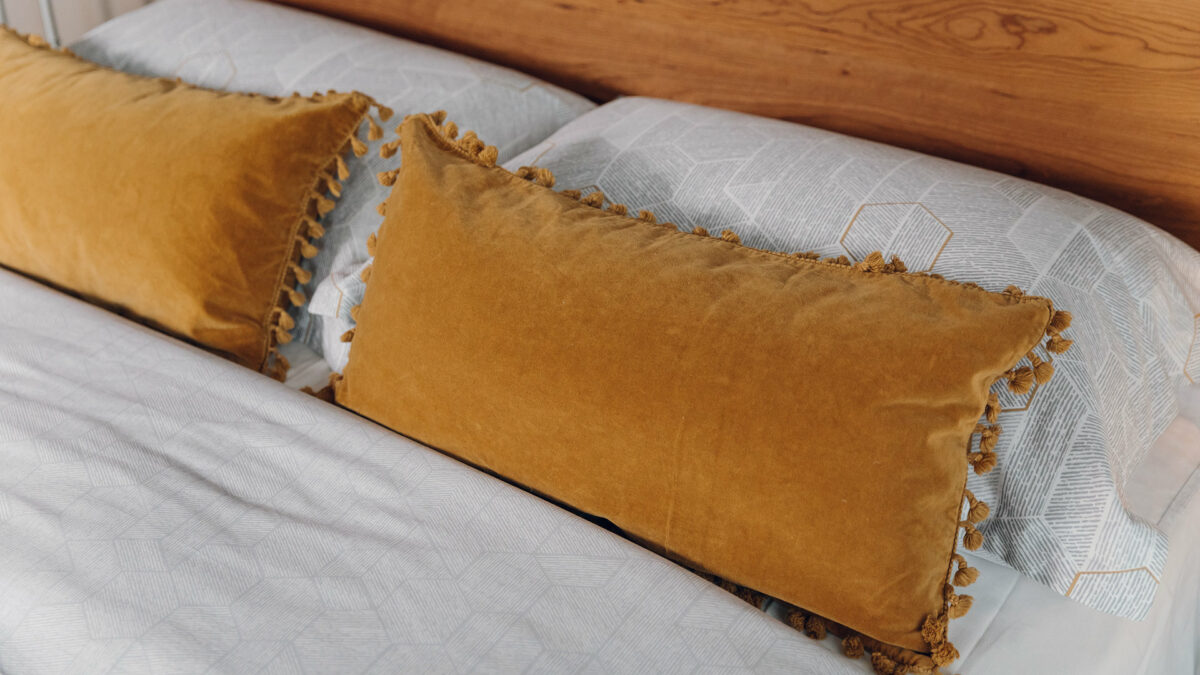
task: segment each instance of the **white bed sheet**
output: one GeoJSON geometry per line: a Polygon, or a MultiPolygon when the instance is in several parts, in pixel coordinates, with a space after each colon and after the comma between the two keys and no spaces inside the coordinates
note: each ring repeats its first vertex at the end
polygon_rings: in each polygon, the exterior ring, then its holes
{"type": "Polygon", "coordinates": [[[289,361],[289,366],[286,383],[288,387],[298,390],[308,387],[317,392],[329,384],[329,377],[333,371],[323,357],[304,342],[294,341],[279,347],[281,354],[289,361]]]}
{"type": "MultiPolygon", "coordinates": [[[[314,398],[0,269],[0,673],[78,672],[697,672],[869,673],[868,664],[840,657],[836,640],[812,641],[670,563],[556,507],[314,398]]],[[[951,624],[951,636],[964,656],[952,673],[1194,673],[1200,660],[1200,499],[1188,507],[1176,512],[1173,547],[1158,603],[1144,623],[1127,622],[1072,602],[1006,568],[974,557],[982,573],[971,614],[951,624]]],[[[327,372],[299,351],[293,353],[293,387],[322,385],[327,372]]]]}

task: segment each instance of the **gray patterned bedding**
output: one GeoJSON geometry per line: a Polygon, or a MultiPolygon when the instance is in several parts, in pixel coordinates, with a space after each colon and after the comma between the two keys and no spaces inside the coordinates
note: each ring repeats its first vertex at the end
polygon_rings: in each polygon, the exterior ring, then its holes
{"type": "MultiPolygon", "coordinates": [[[[697,576],[581,518],[316,398],[0,269],[0,674],[89,673],[709,672],[870,673],[868,662],[841,657],[836,640],[813,641],[697,576]]],[[[1006,567],[972,556],[969,562],[984,574],[972,588],[977,608],[950,628],[963,657],[954,668],[964,673],[1069,672],[1190,673],[1200,661],[1200,499],[1178,516],[1161,596],[1145,622],[1130,622],[1075,603],[1006,567]]]]}
{"type": "Polygon", "coordinates": [[[0,269],[0,673],[114,673],[685,672],[752,669],[761,672],[864,672],[865,663],[848,660],[688,572],[572,514],[320,400],[0,269]]]}

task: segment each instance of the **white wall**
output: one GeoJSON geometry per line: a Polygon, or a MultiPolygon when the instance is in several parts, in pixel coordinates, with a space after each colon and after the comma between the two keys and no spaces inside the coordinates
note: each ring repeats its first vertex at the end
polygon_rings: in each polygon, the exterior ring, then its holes
{"type": "MultiPolygon", "coordinates": [[[[150,0],[52,0],[56,20],[60,37],[64,45],[76,40],[88,30],[113,17],[146,4],[150,0]]],[[[43,34],[44,32],[37,0],[2,0],[7,11],[8,24],[21,32],[43,34]]]]}

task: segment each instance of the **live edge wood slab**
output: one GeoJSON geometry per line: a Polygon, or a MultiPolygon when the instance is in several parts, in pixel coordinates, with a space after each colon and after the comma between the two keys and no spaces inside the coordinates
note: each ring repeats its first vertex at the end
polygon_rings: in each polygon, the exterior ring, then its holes
{"type": "Polygon", "coordinates": [[[675,99],[789,120],[893,144],[1062,187],[1131,212],[1200,248],[1200,3],[1193,0],[743,0],[447,0],[431,2],[400,0],[285,0],[296,5],[515,67],[600,100],[632,94],[675,99]]]}

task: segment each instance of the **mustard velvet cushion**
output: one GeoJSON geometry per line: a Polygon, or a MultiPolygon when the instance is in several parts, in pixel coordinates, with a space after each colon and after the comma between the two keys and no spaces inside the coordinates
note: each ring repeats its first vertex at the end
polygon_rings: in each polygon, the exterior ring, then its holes
{"type": "MultiPolygon", "coordinates": [[[[368,282],[344,376],[333,376],[336,401],[368,418],[584,512],[609,520],[631,537],[698,569],[798,606],[793,623],[845,630],[849,653],[867,648],[925,669],[957,657],[944,632],[948,619],[964,613],[971,599],[954,591],[977,576],[955,552],[960,532],[968,548],[977,548],[987,507],[964,490],[968,466],[989,470],[997,429],[981,421],[995,415],[991,385],[1027,388],[1035,375],[1029,366],[1014,367],[1048,336],[1059,345],[1068,316],[1043,298],[987,291],[932,275],[903,273],[903,263],[874,255],[858,265],[744,248],[732,232],[717,238],[657,224],[648,212],[630,218],[625,207],[552,191],[549,172],[528,168],[514,174],[493,166],[495,153],[471,134],[456,142],[453,126],[437,117],[414,116],[402,126],[403,167],[380,178],[395,183],[367,273],[368,282]],[[931,654],[922,665],[893,646],[931,654]]],[[[1048,379],[1053,367],[1045,363],[1037,377],[1048,379]]]]}
{"type": "Polygon", "coordinates": [[[287,306],[305,301],[293,285],[309,276],[295,262],[317,253],[309,239],[322,233],[317,219],[334,206],[326,189],[338,190],[337,172],[345,147],[366,148],[355,136],[373,101],[360,93],[273,98],[206,91],[172,80],[144,78],[102,68],[0,26],[0,264],[116,310],[255,369],[268,368],[281,375],[287,364],[272,357],[277,342],[289,340],[287,306]]]}

